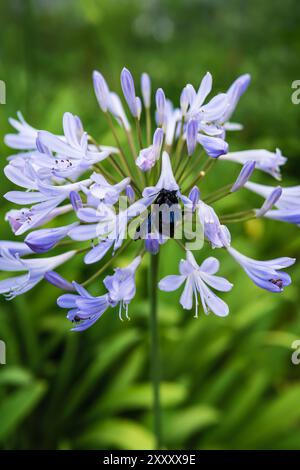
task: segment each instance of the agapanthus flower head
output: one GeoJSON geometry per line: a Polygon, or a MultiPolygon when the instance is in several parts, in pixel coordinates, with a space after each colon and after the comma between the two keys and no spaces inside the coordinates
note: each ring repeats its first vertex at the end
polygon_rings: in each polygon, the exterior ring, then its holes
{"type": "Polygon", "coordinates": [[[30,126],[18,112],[18,119],[9,119],[17,133],[5,136],[5,143],[15,151],[8,159],[4,172],[9,181],[21,189],[12,189],[3,196],[13,204],[5,216],[14,234],[24,241],[0,241],[0,271],[18,273],[0,281],[0,291],[9,299],[28,291],[43,279],[65,293],[58,298],[58,305],[68,310],[67,318],[72,322],[74,331],[82,331],[90,327],[108,310],[117,309],[120,319],[128,318],[128,307],[136,292],[136,276],[144,256],[154,257],[164,253],[164,244],[178,244],[185,253],[179,267],[180,274],[170,275],[161,280],[158,286],[161,290],[170,291],[183,287],[180,303],[186,310],[194,307],[197,318],[200,303],[205,313],[212,312],[218,316],[227,316],[229,307],[214,291],[225,292],[232,288],[232,283],[216,274],[221,266],[217,258],[201,254],[203,245],[217,253],[221,248],[235,259],[257,286],[273,292],[281,292],[291,281],[289,275],[282,270],[294,264],[294,258],[279,258],[268,261],[258,261],[241,254],[231,246],[230,224],[260,217],[300,224],[300,186],[285,188],[257,184],[250,181],[258,170],[280,179],[280,169],[286,162],[280,151],[272,152],[264,149],[229,152],[230,130],[241,129],[241,125],[228,122],[251,79],[248,74],[238,77],[225,93],[214,94],[212,75],[208,72],[202,77],[198,89],[189,83],[184,86],[176,104],[167,98],[163,89],[158,86],[155,96],[155,107],[151,110],[151,80],[148,74],[142,73],[139,92],[129,69],[124,68],[121,73],[122,97],[110,89],[105,77],[98,71],[93,72],[93,82],[96,99],[111,131],[112,145],[102,145],[84,128],[80,117],[68,112],[63,114],[63,135],[30,126]],[[241,189],[235,199],[246,193],[243,187],[265,198],[256,208],[228,214],[213,204],[241,189]],[[207,194],[206,177],[215,165],[225,165],[228,160],[242,165],[240,173],[231,181],[223,181],[223,173],[211,179],[216,188],[207,194]],[[87,279],[65,279],[56,269],[76,256],[80,257],[90,273],[87,279]],[[124,251],[129,258],[131,243],[137,253],[125,268],[116,266],[113,273],[106,272],[124,251]],[[102,280],[104,290],[94,297],[85,286],[102,280]]]}

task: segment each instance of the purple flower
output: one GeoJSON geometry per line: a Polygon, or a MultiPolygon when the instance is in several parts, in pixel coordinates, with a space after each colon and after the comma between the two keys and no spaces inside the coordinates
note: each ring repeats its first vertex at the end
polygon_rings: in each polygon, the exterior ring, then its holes
{"type": "Polygon", "coordinates": [[[184,87],[181,94],[180,99],[180,108],[183,116],[185,116],[187,112],[188,108],[190,104],[189,95],[187,87],[184,87]]]}
{"type": "Polygon", "coordinates": [[[108,294],[106,294],[96,297],[92,296],[84,287],[74,282],[72,283],[78,294],[64,294],[57,299],[57,303],[59,307],[69,309],[67,316],[68,320],[77,325],[72,328],[72,331],[83,331],[92,326],[111,305],[108,294]]]}
{"type": "Polygon", "coordinates": [[[72,229],[78,225],[78,221],[69,225],[61,227],[45,229],[42,229],[29,233],[25,239],[25,242],[33,252],[38,253],[44,253],[50,250],[55,247],[58,242],[67,236],[71,229],[72,229]]]}
{"type": "Polygon", "coordinates": [[[229,247],[231,240],[230,233],[228,229],[225,225],[221,225],[218,217],[213,208],[200,200],[197,206],[198,210],[198,214],[199,220],[202,226],[204,231],[204,235],[211,244],[213,248],[229,247]]]}
{"type": "Polygon", "coordinates": [[[172,145],[176,136],[176,134],[180,129],[181,111],[173,106],[170,100],[166,100],[164,108],[163,127],[165,134],[165,141],[168,146],[172,145]]]}
{"type": "Polygon", "coordinates": [[[155,95],[156,103],[156,116],[157,124],[158,126],[162,126],[164,122],[165,113],[166,101],[165,95],[163,90],[160,87],[156,92],[156,97],[155,95]]]}
{"type": "Polygon", "coordinates": [[[229,104],[227,109],[222,118],[223,122],[226,122],[230,118],[234,111],[237,105],[240,98],[248,88],[251,78],[249,74],[244,74],[239,77],[234,81],[230,87],[227,92],[227,96],[229,104]]]}
{"type": "MultiPolygon", "coordinates": [[[[234,184],[223,187],[218,178],[221,188],[206,198],[212,201],[225,194],[236,191],[243,187],[265,198],[262,208],[245,211],[255,216],[290,222],[300,226],[300,186],[285,188],[260,185],[249,181],[255,167],[280,179],[280,168],[287,161],[280,151],[254,150],[228,153],[228,144],[225,140],[227,131],[241,129],[241,124],[228,122],[240,98],[249,85],[250,75],[244,75],[238,78],[226,92],[212,96],[212,75],[208,72],[203,76],[197,92],[191,84],[185,85],[180,95],[180,107],[175,107],[160,87],[155,94],[155,117],[157,125],[151,145],[136,152],[136,140],[144,131],[142,121],[131,133],[131,123],[127,117],[120,96],[111,90],[100,72],[93,71],[94,91],[101,110],[105,113],[118,147],[103,146],[85,131],[79,117],[68,112],[63,115],[63,135],[56,135],[45,130],[38,130],[27,124],[21,114],[10,122],[17,132],[5,136],[5,143],[22,152],[10,156],[4,170],[6,177],[20,188],[6,193],[5,198],[16,205],[5,216],[16,236],[26,233],[25,243],[2,241],[0,245],[0,270],[20,274],[0,281],[0,292],[10,298],[27,291],[43,279],[55,286],[69,292],[58,299],[58,305],[69,310],[67,316],[77,331],[85,330],[95,323],[107,309],[119,306],[119,315],[121,320],[123,308],[128,319],[128,306],[136,292],[135,274],[141,262],[140,255],[124,268],[118,268],[104,279],[105,293],[96,297],[92,296],[82,285],[70,282],[55,271],[57,267],[77,254],[85,251],[84,264],[100,263],[104,256],[114,259],[120,252],[125,239],[144,240],[146,251],[153,257],[170,238],[182,238],[185,244],[186,259],[180,262],[180,275],[168,276],[159,282],[161,290],[172,291],[183,285],[183,292],[180,300],[183,308],[192,308],[194,303],[197,317],[200,300],[206,314],[210,310],[220,317],[228,314],[228,307],[212,290],[229,291],[232,286],[227,280],[216,275],[220,263],[210,256],[199,266],[189,249],[200,249],[204,238],[212,248],[226,248],[258,286],[277,293],[292,281],[282,269],[294,263],[293,259],[283,258],[267,261],[257,261],[243,255],[231,247],[231,234],[212,207],[201,200],[198,186],[191,188],[190,181],[205,183],[199,162],[185,168],[188,180],[183,182],[179,164],[185,141],[189,161],[199,143],[210,158],[219,158],[240,163],[242,168],[234,184]],[[60,245],[67,236],[71,243],[79,241],[79,248],[56,256],[33,258],[34,253],[45,253],[60,245]],[[56,222],[56,218],[69,212],[78,219],[75,223],[56,222]],[[178,182],[186,189],[188,196],[182,194],[178,182]],[[88,249],[82,246],[81,241],[91,244],[88,249]],[[114,130],[114,118],[121,129],[114,130]],[[117,175],[121,175],[122,180],[116,180],[117,175]],[[164,144],[170,155],[163,150],[164,144]]],[[[128,69],[124,68],[121,73],[121,87],[132,118],[140,120],[142,109],[142,101],[136,94],[134,80],[128,69]]],[[[151,104],[151,80],[147,73],[141,75],[141,91],[146,117],[148,132],[151,104]]],[[[244,220],[243,213],[237,213],[236,220],[244,220]]],[[[96,280],[97,267],[89,280],[96,280]]]]}
{"type": "Polygon", "coordinates": [[[203,134],[198,134],[198,141],[203,147],[208,156],[212,158],[217,158],[227,153],[228,151],[228,146],[227,142],[222,139],[218,137],[207,136],[203,134]]]}
{"type": "Polygon", "coordinates": [[[56,287],[67,291],[74,291],[75,289],[73,284],[69,282],[55,271],[49,271],[44,274],[44,279],[51,284],[56,287]]]}
{"type": "Polygon", "coordinates": [[[33,228],[43,225],[59,216],[71,211],[72,207],[70,204],[68,204],[58,207],[53,207],[61,201],[54,200],[48,203],[41,203],[34,206],[29,209],[28,208],[24,208],[17,210],[13,209],[7,212],[5,216],[5,220],[8,221],[14,234],[16,235],[20,235],[33,228]]]}
{"type": "MultiPolygon", "coordinates": [[[[300,208],[300,186],[294,186],[290,187],[281,188],[282,192],[281,196],[274,204],[278,209],[287,210],[296,210],[300,208]]],[[[267,199],[273,192],[277,188],[273,186],[264,185],[251,182],[247,182],[245,185],[246,188],[253,192],[258,194],[267,199]]]]}
{"type": "Polygon", "coordinates": [[[57,207],[69,196],[72,191],[76,191],[89,184],[91,180],[84,180],[77,183],[55,186],[36,180],[25,180],[20,172],[18,178],[14,178],[15,183],[29,189],[37,189],[37,191],[28,192],[22,191],[11,191],[3,195],[6,199],[17,204],[27,205],[34,204],[30,209],[13,210],[6,213],[6,219],[10,221],[12,228],[16,235],[20,235],[31,229],[36,227],[52,219],[61,213],[69,211],[72,207],[71,205],[57,207]]]}
{"type": "Polygon", "coordinates": [[[25,256],[24,255],[32,254],[33,252],[32,251],[25,243],[21,242],[10,241],[4,240],[0,240],[0,250],[4,250],[8,251],[11,255],[25,256]]]}
{"type": "Polygon", "coordinates": [[[188,198],[191,201],[192,205],[192,211],[194,212],[197,207],[200,197],[200,191],[198,187],[196,186],[194,186],[190,192],[188,198]]]}
{"type": "Polygon", "coordinates": [[[144,103],[144,105],[146,109],[150,108],[151,102],[151,81],[149,76],[147,73],[143,73],[141,76],[141,85],[142,95],[144,103]]]}
{"type": "Polygon", "coordinates": [[[83,207],[83,203],[81,198],[78,192],[76,191],[71,191],[69,195],[70,201],[74,211],[76,212],[78,210],[83,207]]]}
{"type": "Polygon", "coordinates": [[[200,121],[204,121],[206,123],[218,123],[222,122],[222,117],[224,113],[228,108],[229,104],[228,99],[226,94],[220,93],[211,99],[208,103],[204,105],[200,108],[198,116],[197,116],[200,121]]]}
{"type": "Polygon", "coordinates": [[[197,144],[198,126],[198,122],[194,119],[193,119],[188,122],[187,126],[186,135],[187,147],[188,151],[188,155],[192,155],[194,152],[197,144]]]}
{"type": "Polygon", "coordinates": [[[157,236],[153,236],[153,235],[154,234],[148,233],[145,238],[145,247],[146,251],[152,254],[152,255],[156,255],[159,251],[160,244],[157,236]]]}
{"type": "Polygon", "coordinates": [[[274,220],[291,223],[300,226],[300,208],[296,210],[285,210],[287,209],[279,210],[269,210],[264,216],[267,218],[274,220]]]}
{"type": "Polygon", "coordinates": [[[260,209],[256,210],[256,215],[257,217],[261,217],[265,215],[273,206],[278,201],[282,194],[282,188],[280,187],[276,187],[278,188],[274,188],[274,189],[266,199],[264,203],[260,209]]]}
{"type": "Polygon", "coordinates": [[[0,270],[11,272],[25,272],[25,274],[8,278],[0,281],[0,293],[5,295],[7,299],[11,299],[30,290],[31,289],[44,278],[45,273],[54,269],[67,261],[75,255],[76,251],[69,251],[63,254],[47,258],[34,258],[30,259],[26,258],[20,258],[18,253],[14,253],[7,249],[1,249],[0,254],[0,270]]]}
{"type": "Polygon", "coordinates": [[[276,187],[257,184],[257,183],[248,182],[245,186],[248,189],[266,198],[266,202],[271,200],[271,206],[269,202],[267,208],[264,203],[264,213],[259,213],[260,217],[262,215],[267,218],[299,225],[300,223],[300,186],[296,186],[285,188],[281,188],[281,193],[280,197],[273,199],[275,194],[279,195],[279,191],[276,187]],[[270,210],[273,204],[276,206],[277,210],[270,210]]]}
{"type": "Polygon", "coordinates": [[[179,267],[180,275],[173,275],[167,276],[159,282],[158,288],[163,291],[172,291],[176,290],[185,282],[185,286],[179,302],[186,309],[193,309],[193,298],[195,302],[195,317],[198,318],[198,293],[199,295],[203,309],[206,314],[211,311],[218,316],[226,316],[229,312],[227,304],[216,295],[208,286],[219,291],[229,291],[234,286],[224,278],[215,275],[219,268],[219,261],[215,258],[209,257],[199,266],[191,252],[187,251],[186,256],[186,260],[181,260],[179,267]]]}
{"type": "Polygon", "coordinates": [[[164,132],[161,128],[157,128],[154,134],[153,139],[153,144],[146,148],[141,150],[136,160],[136,164],[141,170],[145,172],[150,170],[156,163],[160,156],[161,149],[163,141],[164,132]]]}
{"type": "Polygon", "coordinates": [[[127,197],[130,204],[133,204],[135,200],[135,193],[131,185],[127,185],[125,189],[125,191],[126,197],[127,197]]]}
{"type": "Polygon", "coordinates": [[[14,149],[25,150],[32,150],[36,149],[36,141],[38,130],[29,125],[25,120],[21,112],[17,113],[18,120],[11,118],[10,117],[9,122],[18,132],[18,134],[7,134],[4,139],[5,144],[10,147],[14,149]]]}
{"type": "Polygon", "coordinates": [[[110,112],[115,118],[120,125],[128,132],[131,128],[131,126],[128,120],[125,112],[120,98],[116,93],[112,92],[110,92],[110,98],[108,108],[110,112]]]}
{"type": "Polygon", "coordinates": [[[260,261],[244,256],[232,247],[228,247],[227,250],[235,260],[239,263],[246,273],[258,287],[275,293],[282,292],[284,287],[290,284],[291,280],[289,275],[281,270],[295,264],[295,259],[286,257],[278,258],[267,261],[260,261]]]}
{"type": "Polygon", "coordinates": [[[182,116],[186,116],[188,110],[194,101],[196,97],[196,92],[194,88],[191,84],[187,84],[183,89],[180,98],[180,106],[182,114],[182,116]]]}
{"type": "Polygon", "coordinates": [[[151,203],[152,198],[145,198],[135,202],[126,209],[120,211],[117,215],[113,208],[101,203],[97,209],[88,207],[78,210],[77,215],[80,220],[84,222],[84,225],[80,225],[71,230],[67,235],[72,239],[78,241],[95,240],[99,240],[98,245],[94,246],[86,255],[84,259],[86,264],[91,264],[101,260],[109,250],[113,247],[115,252],[121,246],[127,234],[126,231],[128,223],[131,219],[141,215],[151,203]]]}
{"type": "Polygon", "coordinates": [[[190,108],[188,113],[188,117],[190,118],[198,116],[202,111],[202,107],[205,100],[208,95],[211,91],[212,87],[212,77],[208,71],[201,81],[197,94],[193,92],[193,88],[185,89],[188,96],[187,99],[190,105],[190,108]]]}
{"type": "Polygon", "coordinates": [[[284,158],[278,148],[275,153],[262,149],[257,150],[250,150],[235,152],[230,152],[220,158],[223,160],[244,164],[249,161],[254,161],[256,164],[256,168],[269,174],[279,181],[281,178],[280,167],[286,163],[287,159],[285,156],[284,158]]]}
{"type": "Polygon", "coordinates": [[[136,291],[135,282],[135,273],[141,261],[141,257],[136,257],[132,263],[125,268],[117,268],[114,274],[106,277],[103,282],[108,292],[102,296],[94,297],[84,288],[80,285],[74,282],[73,284],[78,294],[65,294],[59,297],[57,302],[60,307],[70,309],[67,318],[71,321],[77,324],[72,330],[75,331],[81,331],[85,330],[94,324],[109,307],[114,307],[119,304],[119,317],[122,321],[122,309],[125,309],[126,318],[129,319],[128,312],[128,306],[134,296],[136,291]]]}
{"type": "Polygon", "coordinates": [[[49,151],[39,159],[41,165],[48,169],[51,175],[62,177],[70,177],[78,175],[89,168],[94,164],[104,160],[112,153],[111,150],[98,151],[95,147],[88,146],[88,137],[87,133],[83,131],[81,123],[77,117],[67,112],[63,117],[64,140],[61,138],[47,131],[40,131],[38,134],[38,139],[43,146],[49,151]]]}
{"type": "Polygon", "coordinates": [[[100,72],[94,70],[93,75],[93,81],[95,93],[100,107],[103,112],[107,112],[110,97],[109,94],[110,92],[107,84],[104,78],[100,72]]]}
{"type": "Polygon", "coordinates": [[[88,189],[83,187],[83,191],[88,195],[88,204],[98,207],[99,203],[102,202],[106,204],[111,205],[115,204],[119,199],[120,195],[126,188],[130,181],[130,178],[125,178],[117,184],[113,185],[107,182],[105,178],[100,174],[95,172],[91,175],[91,179],[93,183],[88,189]]]}
{"type": "Polygon", "coordinates": [[[138,118],[140,117],[141,106],[139,101],[136,96],[135,91],[134,81],[132,76],[129,70],[125,68],[124,67],[121,73],[121,84],[124,96],[133,117],[138,118]]]}
{"type": "Polygon", "coordinates": [[[135,278],[135,274],[137,269],[141,262],[141,257],[137,256],[127,267],[123,268],[116,268],[113,275],[106,276],[103,282],[105,286],[108,291],[108,295],[111,303],[115,305],[119,304],[119,317],[122,321],[122,309],[125,309],[126,318],[129,319],[128,312],[128,306],[131,301],[135,295],[136,291],[135,278]]]}
{"type": "Polygon", "coordinates": [[[255,168],[255,164],[257,164],[253,161],[247,161],[243,166],[241,171],[238,176],[235,182],[230,191],[231,193],[235,192],[243,187],[250,178],[255,168]]]}

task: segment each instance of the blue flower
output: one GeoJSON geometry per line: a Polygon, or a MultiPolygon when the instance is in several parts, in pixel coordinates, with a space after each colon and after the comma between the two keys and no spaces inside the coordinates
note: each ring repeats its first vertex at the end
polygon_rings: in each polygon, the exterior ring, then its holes
{"type": "Polygon", "coordinates": [[[287,158],[282,155],[279,149],[276,149],[276,152],[272,152],[262,149],[257,150],[249,150],[234,152],[230,152],[220,158],[223,160],[244,164],[249,161],[254,161],[256,164],[256,169],[260,170],[273,176],[275,179],[279,180],[281,179],[280,166],[286,164],[287,158]]]}
{"type": "Polygon", "coordinates": [[[135,90],[134,81],[132,76],[129,70],[123,67],[121,74],[121,84],[124,96],[133,117],[138,118],[140,117],[141,109],[141,105],[140,98],[136,97],[135,90]]]}
{"type": "Polygon", "coordinates": [[[151,170],[155,165],[160,156],[161,149],[164,137],[164,133],[163,129],[159,128],[154,132],[152,145],[146,148],[141,150],[136,160],[136,165],[144,172],[151,170]]]}
{"type": "Polygon", "coordinates": [[[276,293],[282,292],[284,287],[289,285],[291,281],[290,277],[287,273],[280,271],[294,264],[296,260],[293,258],[284,257],[266,261],[258,261],[241,254],[237,250],[232,247],[228,247],[227,250],[235,260],[239,263],[246,273],[258,287],[276,293]]]}
{"type": "Polygon", "coordinates": [[[263,212],[260,210],[256,211],[257,216],[263,216],[271,219],[290,223],[300,225],[300,186],[296,186],[280,188],[280,195],[277,187],[258,184],[257,183],[247,182],[245,185],[246,188],[266,198],[266,201],[270,202],[263,212]],[[276,200],[272,200],[276,195],[276,191],[278,191],[277,195],[279,195],[276,200]],[[275,210],[270,210],[274,204],[277,209],[275,210]]]}
{"type": "Polygon", "coordinates": [[[216,276],[215,274],[219,269],[219,261],[213,257],[208,258],[199,266],[191,252],[187,251],[186,256],[186,260],[181,260],[179,267],[180,275],[168,275],[159,282],[159,289],[163,291],[172,291],[176,290],[185,283],[184,289],[180,299],[181,306],[186,309],[193,309],[193,298],[195,302],[195,317],[198,317],[198,296],[199,296],[203,309],[206,314],[211,311],[218,316],[226,316],[229,312],[227,304],[216,295],[208,286],[219,291],[229,291],[234,286],[223,277],[216,276]]]}
{"type": "Polygon", "coordinates": [[[137,256],[131,264],[124,268],[117,268],[113,275],[106,276],[103,282],[107,290],[106,294],[96,297],[92,296],[84,287],[75,282],[72,283],[78,294],[65,294],[59,297],[57,302],[60,307],[69,309],[67,318],[76,324],[72,331],[82,331],[93,325],[102,315],[106,311],[108,307],[114,307],[119,305],[119,317],[122,321],[122,309],[125,309],[126,318],[129,319],[128,312],[128,306],[135,295],[136,291],[135,280],[135,273],[141,261],[141,257],[137,256]]]}
{"type": "MultiPolygon", "coordinates": [[[[52,270],[64,263],[73,257],[76,251],[72,250],[60,255],[47,258],[21,258],[17,251],[18,247],[14,249],[10,248],[1,248],[0,253],[0,270],[10,272],[25,272],[25,274],[8,278],[0,281],[0,293],[5,294],[7,299],[11,299],[30,290],[38,283],[42,280],[47,272],[52,270]]],[[[1,247],[3,242],[0,242],[1,247]]],[[[22,249],[24,255],[26,254],[22,249]]]]}

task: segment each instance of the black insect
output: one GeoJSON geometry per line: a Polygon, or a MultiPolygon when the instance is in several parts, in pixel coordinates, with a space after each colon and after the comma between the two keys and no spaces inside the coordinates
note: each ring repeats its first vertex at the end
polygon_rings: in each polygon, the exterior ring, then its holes
{"type": "MultiPolygon", "coordinates": [[[[175,215],[176,209],[178,212],[178,199],[176,190],[171,190],[161,189],[158,194],[153,204],[158,206],[158,210],[156,209],[149,214],[147,220],[147,233],[151,233],[154,228],[161,234],[165,233],[164,228],[165,226],[169,232],[169,236],[172,238],[174,237],[175,227],[175,215]],[[159,210],[159,208],[164,205],[165,205],[171,208],[165,215],[163,210],[159,210]]],[[[141,226],[138,226],[136,230],[136,235],[135,239],[140,238],[141,226]]]]}
{"type": "Polygon", "coordinates": [[[165,204],[166,204],[170,207],[175,204],[178,204],[177,190],[172,190],[172,191],[164,189],[161,189],[158,194],[157,198],[155,199],[154,204],[158,204],[159,206],[165,204]]]}

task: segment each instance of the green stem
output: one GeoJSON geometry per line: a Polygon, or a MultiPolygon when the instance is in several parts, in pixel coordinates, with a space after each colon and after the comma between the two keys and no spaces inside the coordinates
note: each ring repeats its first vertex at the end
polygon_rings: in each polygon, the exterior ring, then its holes
{"type": "Polygon", "coordinates": [[[208,204],[210,204],[217,201],[230,194],[232,194],[230,190],[232,188],[233,184],[229,184],[225,186],[224,186],[218,190],[214,192],[213,192],[204,198],[202,200],[208,204]]]}
{"type": "Polygon", "coordinates": [[[204,178],[211,169],[215,164],[217,159],[215,159],[209,158],[203,166],[200,172],[199,173],[186,189],[182,192],[186,193],[190,191],[202,178],[204,178]]]}
{"type": "Polygon", "coordinates": [[[224,224],[231,223],[242,222],[255,218],[255,211],[253,210],[246,210],[248,211],[237,212],[239,213],[228,214],[224,216],[221,216],[220,219],[221,223],[226,223],[224,224]]]}
{"type": "Polygon", "coordinates": [[[140,149],[143,149],[144,146],[143,145],[142,133],[139,119],[137,118],[135,119],[136,125],[136,130],[138,138],[138,142],[139,142],[140,149]]]}
{"type": "Polygon", "coordinates": [[[162,449],[161,419],[160,392],[160,363],[159,340],[157,309],[157,281],[158,275],[159,255],[151,255],[149,278],[149,283],[150,313],[150,326],[151,348],[151,375],[153,390],[153,409],[154,431],[156,438],[156,449],[162,449]]]}
{"type": "Polygon", "coordinates": [[[185,157],[186,159],[180,172],[178,176],[176,176],[176,178],[178,182],[179,186],[181,181],[181,180],[184,173],[188,166],[191,162],[190,156],[187,156],[185,157]]]}
{"type": "Polygon", "coordinates": [[[151,119],[151,115],[150,108],[146,108],[146,127],[147,141],[147,145],[150,146],[151,144],[151,126],[152,128],[151,119]]]}

